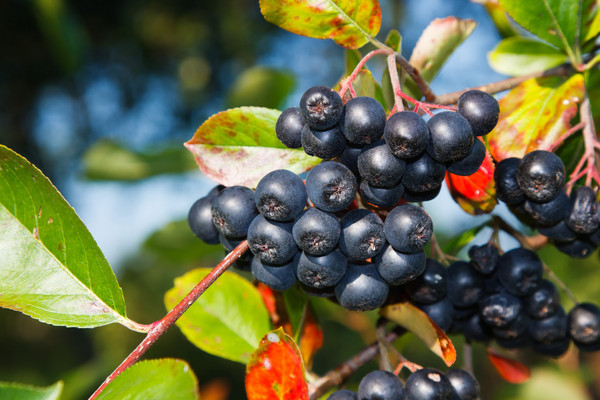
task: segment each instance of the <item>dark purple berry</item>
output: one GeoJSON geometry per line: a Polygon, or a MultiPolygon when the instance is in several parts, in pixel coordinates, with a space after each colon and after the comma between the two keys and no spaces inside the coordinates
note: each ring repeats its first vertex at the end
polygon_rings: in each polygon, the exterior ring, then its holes
{"type": "Polygon", "coordinates": [[[427,258],[424,251],[409,254],[397,252],[388,244],[377,256],[375,260],[376,269],[385,281],[390,284],[396,286],[404,284],[415,279],[424,272],[427,258]]]}
{"type": "Polygon", "coordinates": [[[486,149],[483,141],[476,139],[473,143],[470,153],[465,158],[455,161],[447,166],[447,171],[455,175],[464,176],[469,176],[478,171],[486,156],[486,149]]]}
{"type": "Polygon", "coordinates": [[[377,187],[392,187],[399,183],[405,170],[406,163],[392,154],[386,144],[381,140],[364,147],[358,158],[358,167],[360,175],[364,180],[368,181],[370,185],[377,187]]]}
{"type": "Polygon", "coordinates": [[[302,129],[306,123],[300,112],[299,107],[292,107],[283,111],[278,118],[275,128],[277,138],[288,148],[299,148],[302,146],[301,141],[301,137],[302,129]]]}
{"type": "Polygon", "coordinates": [[[506,292],[500,292],[500,293],[487,296],[483,298],[480,304],[480,314],[483,321],[492,327],[501,328],[509,326],[509,324],[515,320],[522,311],[521,301],[516,297],[506,292]]]}
{"type": "Polygon", "coordinates": [[[388,120],[384,129],[384,135],[385,141],[391,151],[396,157],[407,160],[415,158],[424,152],[427,146],[429,139],[429,130],[426,123],[423,118],[416,113],[411,111],[404,111],[393,114],[388,120]]]}
{"type": "Polygon", "coordinates": [[[541,319],[532,319],[529,324],[529,333],[532,339],[538,342],[549,342],[556,341],[563,338],[567,335],[567,327],[568,323],[566,314],[560,305],[553,314],[541,319]]]}
{"type": "Polygon", "coordinates": [[[386,114],[384,109],[378,101],[369,97],[356,97],[349,100],[344,107],[344,112],[341,119],[340,124],[341,129],[348,142],[355,145],[362,145],[371,143],[380,139],[383,133],[386,122],[386,114]]]}
{"type": "Polygon", "coordinates": [[[428,258],[426,261],[425,271],[415,279],[405,284],[406,291],[409,296],[414,302],[424,304],[430,304],[441,300],[446,296],[447,290],[446,282],[447,280],[447,271],[445,267],[437,261],[428,258]]]}
{"type": "Polygon", "coordinates": [[[306,124],[302,131],[301,140],[303,150],[309,155],[318,157],[322,159],[330,159],[341,155],[346,146],[346,140],[342,133],[338,125],[323,131],[312,129],[306,124]]]}
{"type": "Polygon", "coordinates": [[[477,380],[467,371],[460,369],[452,369],[446,372],[446,374],[453,388],[456,397],[455,400],[478,400],[480,395],[480,386],[477,380]]]}
{"type": "Polygon", "coordinates": [[[406,189],[419,193],[426,192],[439,186],[444,179],[447,167],[431,158],[427,153],[423,153],[420,157],[413,161],[407,163],[402,181],[406,189]]]}
{"type": "Polygon", "coordinates": [[[188,223],[195,236],[196,236],[208,244],[215,244],[219,243],[219,233],[212,221],[211,203],[211,199],[207,196],[201,198],[194,202],[188,213],[188,223]]]}
{"type": "Polygon", "coordinates": [[[498,260],[497,269],[498,276],[505,289],[510,293],[516,296],[524,296],[532,293],[538,287],[542,280],[543,268],[542,263],[536,253],[530,250],[522,248],[517,248],[503,254],[498,260]]]}
{"type": "Polygon", "coordinates": [[[598,205],[596,201],[596,195],[593,189],[588,186],[583,186],[575,190],[572,194],[568,212],[568,216],[565,221],[566,224],[570,229],[579,234],[588,234],[592,233],[598,229],[600,218],[598,214],[598,205]]]}
{"type": "Polygon", "coordinates": [[[358,158],[362,150],[362,146],[354,146],[346,145],[346,146],[339,159],[339,162],[349,168],[355,175],[359,175],[358,162],[358,158]]]}
{"type": "Polygon", "coordinates": [[[337,124],[342,115],[343,109],[343,103],[338,93],[325,86],[316,86],[307,90],[303,95],[300,101],[299,111],[309,126],[314,129],[321,130],[325,130],[330,128],[337,124]]]}
{"type": "Polygon", "coordinates": [[[376,370],[369,373],[363,377],[359,384],[358,391],[358,399],[363,400],[403,400],[405,397],[404,387],[401,381],[397,376],[390,372],[381,370],[376,370]]]}
{"type": "Polygon", "coordinates": [[[428,122],[430,134],[430,141],[426,150],[432,158],[441,163],[447,163],[456,161],[467,157],[471,151],[474,140],[473,132],[471,127],[466,119],[458,113],[446,111],[435,114],[428,122]]]}
{"type": "Polygon", "coordinates": [[[429,190],[420,192],[421,191],[413,191],[405,188],[403,196],[403,199],[408,202],[422,202],[432,200],[437,197],[441,190],[442,185],[440,184],[435,187],[429,190]]]}
{"type": "Polygon", "coordinates": [[[550,357],[554,358],[558,358],[564,355],[568,350],[570,346],[570,340],[567,336],[563,338],[555,341],[547,342],[543,342],[531,341],[530,347],[537,353],[550,357]]]}
{"type": "Polygon", "coordinates": [[[296,282],[296,276],[295,272],[297,263],[301,254],[298,253],[291,262],[283,265],[275,266],[271,266],[264,264],[256,257],[253,258],[251,265],[251,271],[254,278],[264,284],[277,291],[284,291],[292,287],[296,282]]]}
{"type": "Polygon", "coordinates": [[[297,217],[305,207],[307,200],[307,196],[305,186],[302,180],[295,174],[287,170],[281,169],[270,172],[261,179],[257,185],[255,192],[255,198],[256,206],[259,212],[269,219],[277,221],[290,221],[297,217]]]}
{"type": "Polygon", "coordinates": [[[412,373],[407,380],[405,389],[407,400],[453,400],[454,395],[452,386],[447,376],[437,369],[429,368],[423,368],[412,373]]]}
{"type": "Polygon", "coordinates": [[[341,233],[338,245],[341,251],[351,260],[365,260],[376,256],[382,249],[386,242],[384,231],[384,225],[379,216],[374,212],[364,209],[356,209],[347,213],[340,221],[341,229],[341,233]]]}
{"type": "Polygon", "coordinates": [[[337,162],[332,161],[328,161],[317,165],[310,170],[306,178],[306,189],[310,200],[316,207],[324,211],[331,212],[341,211],[349,206],[355,198],[357,190],[357,182],[355,177],[347,167],[337,162]]]}
{"type": "Polygon", "coordinates": [[[212,199],[211,208],[213,223],[219,232],[230,238],[242,238],[246,236],[249,225],[258,213],[255,203],[254,193],[252,189],[241,186],[233,186],[224,189],[212,199]]]}
{"type": "Polygon", "coordinates": [[[433,225],[431,219],[423,208],[410,204],[406,204],[395,207],[388,215],[384,224],[385,237],[395,250],[406,253],[419,252],[429,240],[433,233],[433,225]]]}
{"type": "Polygon", "coordinates": [[[439,301],[429,304],[422,304],[418,305],[420,309],[428,315],[430,319],[437,324],[439,328],[446,332],[451,328],[453,322],[454,316],[454,306],[447,297],[445,297],[439,301]]]}
{"type": "Polygon", "coordinates": [[[470,263],[462,261],[457,261],[450,265],[447,270],[447,285],[448,289],[447,296],[452,303],[458,307],[469,307],[477,304],[483,294],[483,281],[481,276],[470,263]]]}
{"type": "Polygon", "coordinates": [[[346,273],[340,282],[336,285],[335,292],[337,300],[341,306],[349,310],[358,311],[366,311],[375,309],[383,305],[387,297],[389,289],[388,285],[381,277],[376,270],[374,264],[357,265],[355,264],[349,264],[346,273]]]}
{"type": "Polygon", "coordinates": [[[363,180],[360,185],[360,193],[363,203],[369,204],[380,207],[393,207],[400,201],[404,193],[404,185],[400,183],[393,187],[389,188],[380,188],[371,186],[366,180],[363,180]]]}
{"type": "Polygon", "coordinates": [[[477,90],[470,90],[460,95],[457,105],[458,113],[467,119],[473,130],[473,135],[478,136],[485,135],[493,130],[498,121],[500,111],[498,101],[490,94],[477,90]]]}
{"type": "Polygon", "coordinates": [[[262,263],[270,265],[281,265],[290,261],[296,254],[298,250],[292,234],[292,223],[284,223],[268,220],[262,215],[258,215],[252,222],[249,227],[247,237],[249,248],[254,255],[261,260],[262,263]]]}
{"type": "Polygon", "coordinates": [[[298,263],[296,273],[298,281],[307,286],[318,289],[335,286],[341,280],[345,273],[347,268],[347,259],[337,248],[331,252],[322,256],[312,256],[302,253],[298,263]]]}
{"type": "Polygon", "coordinates": [[[573,258],[577,258],[581,259],[586,258],[592,254],[595,250],[595,246],[591,243],[586,240],[582,239],[578,239],[568,242],[560,242],[556,241],[555,245],[558,250],[564,253],[573,258]]]}
{"type": "Polygon", "coordinates": [[[577,234],[567,227],[565,221],[560,221],[559,223],[553,226],[549,227],[543,227],[539,228],[539,233],[544,235],[551,239],[555,240],[559,242],[569,242],[574,240],[577,238],[577,234]]]}
{"type": "Polygon", "coordinates": [[[565,179],[565,167],[561,159],[555,154],[551,152],[542,150],[535,150],[525,155],[521,160],[517,169],[517,179],[519,186],[526,196],[532,200],[539,202],[546,202],[551,200],[557,196],[561,190],[565,179]]]}
{"type": "Polygon", "coordinates": [[[525,310],[531,318],[536,319],[546,318],[553,314],[560,306],[560,297],[556,286],[551,282],[547,280],[543,280],[537,289],[532,293],[523,299],[523,305],[525,310]]]}
{"type": "Polygon", "coordinates": [[[341,389],[343,390],[338,390],[333,393],[329,396],[328,395],[327,400],[358,400],[358,398],[356,393],[350,390],[346,389],[341,389]]]}
{"type": "Polygon", "coordinates": [[[294,223],[292,231],[295,242],[301,249],[309,255],[318,256],[324,255],[332,251],[337,245],[341,231],[340,225],[337,219],[333,214],[327,213],[316,208],[312,207],[301,214],[301,215],[294,223]]]}
{"type": "Polygon", "coordinates": [[[493,273],[496,269],[496,265],[500,255],[497,247],[491,244],[483,244],[485,245],[478,246],[474,245],[469,249],[468,254],[471,260],[471,264],[473,265],[476,270],[485,275],[489,275],[493,273]]]}
{"type": "Polygon", "coordinates": [[[569,335],[578,348],[583,351],[596,351],[600,349],[600,309],[597,305],[590,303],[580,303],[571,310],[568,315],[568,329],[569,335]]]}
{"type": "Polygon", "coordinates": [[[494,173],[494,178],[496,189],[496,194],[497,198],[509,205],[516,205],[521,203],[527,198],[517,182],[517,170],[521,160],[519,158],[511,157],[500,161],[496,166],[494,173]]]}
{"type": "Polygon", "coordinates": [[[523,209],[526,214],[531,217],[537,226],[542,227],[548,227],[556,225],[567,217],[569,210],[569,198],[562,189],[555,198],[547,202],[538,202],[528,199],[523,204],[523,209]]]}

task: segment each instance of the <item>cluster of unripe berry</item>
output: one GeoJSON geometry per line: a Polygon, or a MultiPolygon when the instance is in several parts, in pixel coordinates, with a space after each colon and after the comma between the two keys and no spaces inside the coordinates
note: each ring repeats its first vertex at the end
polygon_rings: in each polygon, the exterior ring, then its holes
{"type": "Polygon", "coordinates": [[[595,192],[590,186],[582,186],[573,191],[569,198],[564,189],[565,175],[565,167],[561,159],[553,153],[548,151],[536,150],[525,155],[522,159],[508,157],[497,164],[495,172],[496,192],[497,198],[506,203],[521,220],[552,240],[558,249],[572,257],[581,258],[589,256],[600,244],[600,214],[595,192]]]}
{"type": "Polygon", "coordinates": [[[428,260],[424,273],[406,287],[406,294],[446,332],[462,333],[469,340],[484,342],[494,340],[501,346],[507,348],[520,348],[528,346],[538,353],[558,358],[568,350],[571,340],[583,351],[594,351],[600,349],[600,309],[593,304],[585,303],[577,305],[567,314],[561,305],[558,290],[552,282],[543,279],[543,264],[535,252],[522,248],[517,248],[500,255],[496,247],[490,244],[471,247],[469,251],[470,262],[460,261],[454,262],[447,268],[433,260],[428,260]]]}
{"type": "Polygon", "coordinates": [[[316,86],[305,92],[298,107],[287,108],[280,116],[276,125],[276,136],[289,148],[303,148],[306,153],[327,160],[336,158],[350,169],[359,179],[360,192],[363,203],[380,207],[392,207],[402,199],[411,202],[431,200],[438,194],[447,171],[457,175],[471,175],[478,170],[486,155],[485,145],[478,137],[489,133],[496,125],[500,108],[494,97],[486,93],[474,90],[463,93],[458,102],[458,112],[445,111],[435,114],[427,122],[415,112],[405,111],[395,113],[387,119],[384,107],[371,97],[354,97],[344,104],[338,93],[324,86],[316,86]]]}
{"type": "Polygon", "coordinates": [[[405,386],[398,376],[390,372],[379,370],[373,371],[364,376],[360,382],[357,393],[347,389],[338,390],[330,395],[326,400],[460,400],[479,400],[480,387],[476,379],[465,370],[457,369],[452,369],[445,373],[433,368],[424,368],[415,371],[408,377],[405,386]]]}

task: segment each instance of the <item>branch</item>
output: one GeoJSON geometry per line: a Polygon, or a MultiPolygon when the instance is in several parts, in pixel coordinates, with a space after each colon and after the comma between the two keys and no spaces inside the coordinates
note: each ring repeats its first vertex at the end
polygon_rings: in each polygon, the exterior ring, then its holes
{"type": "Polygon", "coordinates": [[[519,242],[522,247],[532,250],[537,250],[544,246],[548,243],[548,238],[545,236],[540,234],[533,236],[529,236],[525,235],[517,230],[505,221],[501,217],[494,215],[492,219],[494,226],[497,227],[515,238],[519,242]]]}
{"type": "Polygon", "coordinates": [[[416,84],[423,95],[428,102],[435,102],[436,96],[431,89],[428,83],[424,79],[417,68],[412,65],[400,54],[396,54],[396,61],[401,67],[405,71],[406,71],[416,84]]]}
{"type": "Polygon", "coordinates": [[[136,362],[181,316],[216,280],[220,276],[242,255],[248,250],[248,244],[245,239],[232,251],[203,279],[169,312],[161,319],[153,323],[145,338],[121,364],[113,371],[96,391],[90,396],[89,400],[95,399],[104,389],[111,382],[121,373],[136,362]]]}

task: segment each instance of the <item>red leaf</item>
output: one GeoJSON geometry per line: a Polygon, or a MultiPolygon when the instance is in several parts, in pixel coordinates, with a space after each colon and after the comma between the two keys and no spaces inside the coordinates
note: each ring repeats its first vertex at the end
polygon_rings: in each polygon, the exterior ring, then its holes
{"type": "Polygon", "coordinates": [[[446,183],[454,200],[468,213],[472,215],[477,215],[491,212],[497,203],[495,195],[494,170],[494,163],[488,151],[482,164],[477,172],[470,176],[460,176],[449,173],[446,174],[446,183]]]}
{"type": "Polygon", "coordinates": [[[528,380],[531,374],[529,368],[523,364],[515,360],[507,358],[493,352],[492,350],[488,349],[488,358],[503,379],[510,383],[522,383],[528,380]]]}
{"type": "Polygon", "coordinates": [[[304,367],[301,354],[293,339],[284,333],[284,329],[280,328],[267,334],[261,341],[257,349],[251,356],[246,368],[246,376],[245,383],[248,400],[282,400],[287,399],[308,400],[308,388],[304,376],[304,367]]]}
{"type": "Polygon", "coordinates": [[[314,315],[312,310],[309,306],[306,311],[300,342],[300,349],[306,366],[310,369],[314,355],[323,345],[323,332],[314,315]]]}
{"type": "Polygon", "coordinates": [[[262,298],[270,317],[270,318],[274,325],[277,325],[280,319],[276,308],[276,300],[275,295],[272,289],[268,286],[262,283],[258,283],[257,288],[262,298]]]}

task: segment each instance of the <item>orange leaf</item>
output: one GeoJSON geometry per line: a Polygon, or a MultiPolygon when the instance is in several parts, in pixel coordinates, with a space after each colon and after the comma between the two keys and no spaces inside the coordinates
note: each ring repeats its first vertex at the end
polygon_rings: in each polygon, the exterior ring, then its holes
{"type": "Polygon", "coordinates": [[[453,198],[466,212],[472,215],[477,215],[491,212],[497,203],[495,195],[494,170],[494,163],[489,153],[486,153],[485,159],[477,172],[470,176],[460,176],[449,173],[446,174],[446,183],[453,198]]]}
{"type": "Polygon", "coordinates": [[[530,371],[528,367],[521,363],[515,360],[504,357],[488,349],[488,358],[503,379],[510,383],[522,383],[529,379],[530,375],[530,371]]]}
{"type": "Polygon", "coordinates": [[[276,301],[275,295],[272,289],[268,286],[264,284],[259,282],[257,285],[258,292],[259,292],[262,298],[270,317],[270,318],[274,325],[278,324],[280,318],[277,312],[276,301]]]}
{"type": "Polygon", "coordinates": [[[385,307],[380,310],[380,314],[389,320],[394,322],[416,335],[430,350],[443,359],[447,366],[451,366],[455,362],[457,355],[453,344],[442,329],[424,312],[409,302],[404,302],[393,304],[385,307]]]}
{"type": "Polygon", "coordinates": [[[311,368],[314,355],[323,345],[323,332],[315,317],[311,307],[307,307],[303,327],[302,334],[300,340],[300,349],[306,366],[310,369],[311,368]]]}
{"type": "Polygon", "coordinates": [[[304,376],[304,367],[301,354],[293,339],[284,333],[283,329],[279,328],[267,334],[261,341],[257,349],[251,356],[246,368],[245,386],[248,400],[282,400],[287,399],[308,400],[308,388],[304,376]]]}

